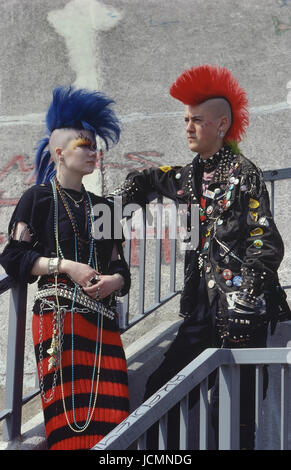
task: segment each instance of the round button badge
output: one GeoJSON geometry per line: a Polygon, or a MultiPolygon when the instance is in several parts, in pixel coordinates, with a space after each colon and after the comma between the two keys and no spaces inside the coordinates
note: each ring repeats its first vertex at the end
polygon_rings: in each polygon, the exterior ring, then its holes
{"type": "Polygon", "coordinates": [[[229,269],[225,269],[222,273],[223,278],[226,280],[230,280],[233,276],[233,274],[231,270],[229,269]]]}
{"type": "Polygon", "coordinates": [[[234,286],[239,287],[241,286],[242,282],[242,277],[240,276],[236,276],[233,278],[233,282],[234,286]]]}

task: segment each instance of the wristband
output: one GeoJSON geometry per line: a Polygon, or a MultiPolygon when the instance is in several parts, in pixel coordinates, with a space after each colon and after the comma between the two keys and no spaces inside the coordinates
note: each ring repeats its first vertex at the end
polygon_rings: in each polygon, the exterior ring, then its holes
{"type": "Polygon", "coordinates": [[[54,274],[58,274],[59,272],[59,267],[60,259],[56,257],[57,258],[49,258],[48,263],[48,275],[54,274]]]}

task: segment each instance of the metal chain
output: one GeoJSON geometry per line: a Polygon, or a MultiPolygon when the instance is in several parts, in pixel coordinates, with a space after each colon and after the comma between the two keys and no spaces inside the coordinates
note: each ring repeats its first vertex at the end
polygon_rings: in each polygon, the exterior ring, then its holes
{"type": "Polygon", "coordinates": [[[60,360],[61,348],[59,348],[59,355],[57,363],[55,367],[52,384],[50,396],[48,397],[45,396],[44,384],[43,363],[43,313],[45,305],[47,305],[49,309],[53,311],[53,320],[52,327],[54,331],[57,324],[58,329],[59,342],[63,334],[63,330],[62,325],[60,321],[61,311],[60,311],[58,316],[58,311],[54,302],[43,299],[40,305],[39,322],[39,384],[42,398],[45,403],[49,403],[53,399],[57,380],[58,372],[58,367],[60,360]]]}

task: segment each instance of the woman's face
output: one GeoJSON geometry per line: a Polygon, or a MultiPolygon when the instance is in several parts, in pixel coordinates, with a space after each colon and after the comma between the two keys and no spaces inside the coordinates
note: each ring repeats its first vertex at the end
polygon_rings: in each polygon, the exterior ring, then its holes
{"type": "Polygon", "coordinates": [[[83,176],[92,173],[96,167],[97,155],[96,139],[94,135],[91,131],[83,130],[73,130],[71,136],[61,153],[61,162],[67,171],[78,173],[83,176]]]}

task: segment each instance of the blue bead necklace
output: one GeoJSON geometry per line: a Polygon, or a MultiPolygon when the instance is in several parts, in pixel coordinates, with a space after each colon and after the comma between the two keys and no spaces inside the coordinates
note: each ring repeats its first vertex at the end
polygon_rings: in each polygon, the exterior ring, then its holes
{"type": "MultiPolygon", "coordinates": [[[[100,304],[98,304],[96,341],[94,363],[91,381],[91,387],[88,408],[87,417],[85,422],[81,427],[77,422],[75,412],[75,388],[74,383],[75,379],[74,366],[74,351],[75,347],[74,340],[74,307],[78,284],[74,282],[74,291],[71,309],[71,334],[72,368],[72,404],[73,418],[75,429],[71,424],[68,418],[67,413],[64,396],[63,386],[62,367],[60,358],[60,370],[62,397],[64,410],[68,426],[75,432],[84,432],[91,422],[95,408],[98,392],[101,363],[103,323],[103,317],[100,312],[100,304]],[[93,405],[92,404],[94,381],[96,373],[96,364],[97,366],[96,387],[93,405]],[[97,365],[98,349],[99,345],[99,356],[98,365],[97,365]],[[100,323],[100,317],[101,319],[101,326],[100,323]]],[[[88,219],[88,236],[90,241],[88,265],[94,267],[92,268],[97,269],[97,265],[96,252],[94,248],[94,239],[93,235],[94,231],[93,218],[93,207],[90,195],[86,190],[85,192],[90,209],[90,213],[88,219]],[[95,255],[95,259],[93,259],[93,252],[95,255]]],[[[54,202],[54,231],[56,243],[56,247],[57,255],[64,259],[64,255],[59,244],[58,237],[58,201],[56,183],[54,178],[51,180],[54,202]]],[[[75,261],[78,262],[78,241],[75,229],[74,231],[75,261]]],[[[60,310],[57,295],[56,297],[58,308],[58,313],[60,310]]],[[[57,275],[55,276],[56,284],[56,295],[57,293],[57,275]]]]}

